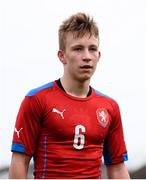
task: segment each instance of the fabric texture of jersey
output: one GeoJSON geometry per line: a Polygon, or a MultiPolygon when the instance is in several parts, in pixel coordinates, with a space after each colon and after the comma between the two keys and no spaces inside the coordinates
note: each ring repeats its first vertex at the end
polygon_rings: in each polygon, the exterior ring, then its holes
{"type": "Polygon", "coordinates": [[[18,114],[14,131],[12,146],[12,152],[19,152],[34,157],[34,178],[40,179],[49,178],[61,179],[62,178],[74,178],[78,179],[83,178],[101,178],[101,174],[102,154],[104,157],[104,161],[106,165],[116,164],[127,160],[127,152],[124,140],[120,111],[117,103],[112,99],[93,89],[91,95],[85,98],[79,98],[71,96],[66,93],[54,82],[53,82],[32,90],[27,94],[22,103],[18,114]]]}

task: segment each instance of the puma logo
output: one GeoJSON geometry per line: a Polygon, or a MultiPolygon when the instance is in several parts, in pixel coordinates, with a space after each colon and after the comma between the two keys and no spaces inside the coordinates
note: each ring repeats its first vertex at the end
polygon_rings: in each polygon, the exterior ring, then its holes
{"type": "Polygon", "coordinates": [[[20,138],[20,131],[24,128],[20,128],[20,130],[18,130],[17,131],[16,126],[14,130],[17,134],[18,138],[20,138]]]}
{"type": "Polygon", "coordinates": [[[52,112],[56,113],[60,115],[62,119],[64,119],[64,115],[63,115],[66,110],[65,109],[61,112],[55,108],[54,109],[53,107],[52,112]]]}

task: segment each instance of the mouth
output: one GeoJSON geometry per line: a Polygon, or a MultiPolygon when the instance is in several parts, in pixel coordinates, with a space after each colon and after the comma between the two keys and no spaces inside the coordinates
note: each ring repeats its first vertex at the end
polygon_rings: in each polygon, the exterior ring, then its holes
{"type": "Polygon", "coordinates": [[[93,67],[89,65],[84,65],[79,67],[82,69],[92,69],[93,67]]]}

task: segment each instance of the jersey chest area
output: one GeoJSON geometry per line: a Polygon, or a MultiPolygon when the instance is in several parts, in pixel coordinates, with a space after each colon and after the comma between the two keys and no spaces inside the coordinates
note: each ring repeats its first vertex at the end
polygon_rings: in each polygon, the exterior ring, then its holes
{"type": "Polygon", "coordinates": [[[74,146],[81,146],[78,148],[82,148],[81,144],[94,144],[99,145],[103,144],[104,139],[108,131],[111,122],[111,118],[105,105],[95,101],[94,99],[91,99],[87,101],[77,101],[72,99],[61,97],[63,98],[59,97],[57,98],[51,98],[47,101],[47,105],[43,121],[42,128],[43,133],[47,134],[55,141],[64,141],[68,142],[75,141],[73,142],[77,145],[74,146]]]}

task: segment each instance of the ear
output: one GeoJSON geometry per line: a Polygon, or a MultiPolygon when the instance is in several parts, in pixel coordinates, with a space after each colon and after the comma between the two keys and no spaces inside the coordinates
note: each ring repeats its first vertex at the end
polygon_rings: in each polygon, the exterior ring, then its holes
{"type": "Polygon", "coordinates": [[[63,64],[66,64],[65,56],[64,51],[60,50],[58,52],[58,57],[63,64]]]}
{"type": "Polygon", "coordinates": [[[99,50],[99,54],[98,61],[99,61],[101,56],[101,52],[99,50]]]}
{"type": "Polygon", "coordinates": [[[101,52],[99,50],[99,59],[101,56],[101,52]]]}

